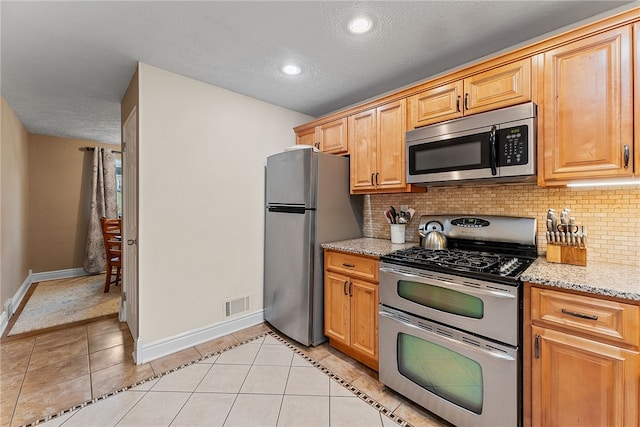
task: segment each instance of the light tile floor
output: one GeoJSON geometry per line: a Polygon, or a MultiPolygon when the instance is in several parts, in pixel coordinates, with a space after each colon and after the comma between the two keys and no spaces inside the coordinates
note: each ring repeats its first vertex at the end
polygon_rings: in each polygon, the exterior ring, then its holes
{"type": "Polygon", "coordinates": [[[114,318],[7,342],[1,344],[2,426],[14,426],[28,424],[133,384],[140,384],[40,424],[46,426],[214,426],[392,426],[404,421],[408,426],[450,426],[377,382],[377,373],[326,345],[310,348],[285,340],[263,324],[200,345],[144,365],[135,366],[128,359],[132,341],[125,327],[114,318]]]}

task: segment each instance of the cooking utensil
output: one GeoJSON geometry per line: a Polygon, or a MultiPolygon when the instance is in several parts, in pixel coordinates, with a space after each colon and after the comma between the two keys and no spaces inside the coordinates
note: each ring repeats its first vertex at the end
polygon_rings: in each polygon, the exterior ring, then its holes
{"type": "Polygon", "coordinates": [[[385,220],[386,218],[387,223],[391,224],[391,219],[389,210],[385,210],[383,214],[384,214],[385,220]]]}
{"type": "Polygon", "coordinates": [[[390,210],[385,210],[385,216],[387,220],[388,223],[391,224],[393,223],[393,221],[390,210]]]}
{"type": "Polygon", "coordinates": [[[390,210],[392,218],[392,223],[395,224],[397,223],[397,213],[394,207],[392,206],[390,206],[390,210]]]}

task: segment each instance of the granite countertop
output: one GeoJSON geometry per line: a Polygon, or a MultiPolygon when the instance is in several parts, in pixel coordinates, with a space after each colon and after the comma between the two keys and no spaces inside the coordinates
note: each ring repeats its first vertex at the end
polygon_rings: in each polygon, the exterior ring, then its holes
{"type": "Polygon", "coordinates": [[[363,255],[374,256],[382,256],[394,251],[408,248],[419,245],[417,242],[407,242],[403,244],[392,244],[389,239],[383,239],[362,237],[364,238],[359,238],[321,244],[321,248],[335,250],[363,255]]]}
{"type": "MultiPolygon", "coordinates": [[[[586,267],[547,262],[545,256],[539,258],[520,276],[523,281],[565,289],[618,298],[640,302],[640,267],[590,262],[586,267]]],[[[365,237],[321,244],[321,248],[336,250],[356,254],[380,257],[394,251],[417,246],[418,242],[407,242],[403,244],[392,244],[390,240],[365,237]]]]}
{"type": "Polygon", "coordinates": [[[523,281],[565,289],[586,292],[598,295],[620,298],[633,301],[640,302],[640,267],[590,262],[586,267],[547,262],[544,257],[540,257],[520,276],[523,281]]]}

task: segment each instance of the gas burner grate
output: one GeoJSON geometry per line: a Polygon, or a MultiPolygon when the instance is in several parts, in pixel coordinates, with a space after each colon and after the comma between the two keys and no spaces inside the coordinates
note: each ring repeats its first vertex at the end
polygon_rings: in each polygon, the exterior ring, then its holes
{"type": "Polygon", "coordinates": [[[422,264],[434,264],[451,267],[455,269],[460,268],[477,271],[482,271],[495,267],[500,261],[500,256],[490,254],[460,250],[430,250],[417,247],[406,250],[395,252],[388,256],[394,259],[405,261],[410,261],[422,264]]]}

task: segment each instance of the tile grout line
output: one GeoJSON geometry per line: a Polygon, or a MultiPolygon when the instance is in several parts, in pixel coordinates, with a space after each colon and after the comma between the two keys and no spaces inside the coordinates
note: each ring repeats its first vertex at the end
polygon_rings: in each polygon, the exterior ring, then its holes
{"type": "Polygon", "coordinates": [[[305,353],[281,337],[273,331],[269,331],[226,347],[218,351],[200,357],[193,361],[182,364],[166,371],[152,376],[146,379],[138,381],[128,386],[123,387],[71,407],[55,414],[52,414],[19,427],[32,427],[98,402],[153,380],[158,379],[164,376],[212,357],[223,353],[232,349],[259,339],[269,335],[280,342],[326,375],[335,380],[349,391],[382,414],[402,427],[413,427],[411,424],[371,397],[305,354],[305,353]]]}
{"type": "Polygon", "coordinates": [[[270,333],[271,332],[266,332],[255,337],[250,338],[244,341],[226,347],[220,350],[198,358],[193,361],[181,364],[173,368],[161,373],[152,375],[152,376],[143,380],[137,381],[130,385],[120,388],[114,390],[92,399],[78,404],[54,414],[46,416],[27,424],[23,425],[19,427],[32,427],[71,412],[82,408],[86,406],[106,399],[122,392],[126,391],[150,381],[157,379],[186,367],[200,362],[206,359],[223,353],[234,348],[258,339],[270,333]]]}
{"type": "Polygon", "coordinates": [[[352,393],[383,414],[398,424],[404,427],[413,427],[407,421],[395,414],[389,409],[374,399],[322,365],[308,356],[303,352],[278,335],[273,332],[267,332],[287,346],[314,366],[331,378],[335,379],[335,380],[352,393]]]}

